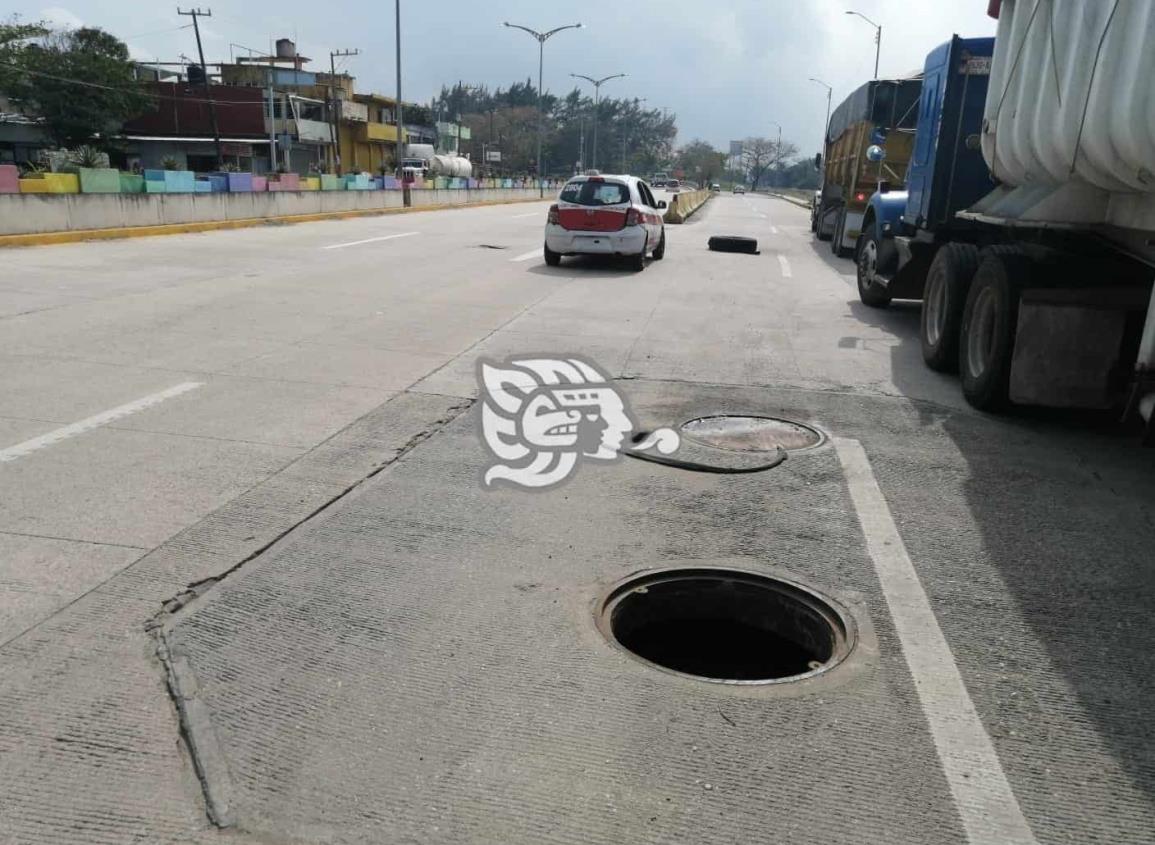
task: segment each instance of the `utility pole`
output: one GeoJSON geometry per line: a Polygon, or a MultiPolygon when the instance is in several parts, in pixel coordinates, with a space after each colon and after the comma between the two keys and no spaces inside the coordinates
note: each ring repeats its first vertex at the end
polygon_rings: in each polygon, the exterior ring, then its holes
{"type": "Polygon", "coordinates": [[[598,112],[600,100],[600,86],[606,82],[616,78],[624,78],[626,74],[616,74],[597,79],[588,76],[570,73],[571,77],[582,79],[587,81],[594,85],[595,89],[593,132],[591,160],[590,167],[596,169],[597,165],[598,119],[598,112]]]}
{"type": "Polygon", "coordinates": [[[544,199],[543,169],[542,150],[544,131],[544,114],[542,106],[543,88],[543,65],[544,43],[555,34],[568,29],[579,29],[583,26],[580,22],[572,25],[567,25],[542,33],[523,26],[504,22],[505,27],[523,30],[533,36],[539,42],[539,81],[537,94],[538,106],[538,120],[539,126],[537,146],[537,177],[539,182],[540,196],[544,199]]]}
{"type": "Polygon", "coordinates": [[[330,58],[331,71],[329,89],[331,132],[331,138],[333,145],[334,174],[339,175],[342,163],[340,153],[340,131],[339,127],[340,117],[337,113],[337,99],[335,93],[335,57],[359,56],[359,49],[350,50],[330,51],[330,58]]]}
{"type": "Polygon", "coordinates": [[[211,94],[208,73],[203,51],[202,43],[199,31],[198,17],[212,17],[211,9],[203,10],[198,8],[183,12],[178,6],[177,15],[192,17],[200,64],[203,75],[203,85],[208,101],[211,125],[215,145],[216,161],[217,170],[222,166],[223,155],[215,104],[211,94]]]}

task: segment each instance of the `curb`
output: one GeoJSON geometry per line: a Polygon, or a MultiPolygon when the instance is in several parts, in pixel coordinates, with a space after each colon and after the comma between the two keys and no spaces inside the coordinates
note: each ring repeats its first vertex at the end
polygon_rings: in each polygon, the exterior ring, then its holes
{"type": "Polygon", "coordinates": [[[92,229],[11,235],[0,235],[0,248],[30,246],[41,246],[99,240],[110,240],[238,229],[269,225],[281,225],[425,211],[469,208],[548,201],[549,196],[545,198],[527,198],[372,209],[361,209],[282,216],[194,222],[122,228],[92,229]]]}
{"type": "Polygon", "coordinates": [[[770,193],[769,196],[788,202],[802,208],[810,209],[810,205],[804,201],[782,194],[770,193]]]}

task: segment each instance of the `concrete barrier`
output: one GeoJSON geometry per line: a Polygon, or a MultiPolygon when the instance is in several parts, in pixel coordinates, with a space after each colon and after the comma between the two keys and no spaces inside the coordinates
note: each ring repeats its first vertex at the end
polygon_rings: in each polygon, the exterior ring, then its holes
{"type": "MultiPolygon", "coordinates": [[[[402,211],[402,191],[339,191],[215,192],[172,194],[6,194],[0,195],[0,246],[72,241],[90,238],[131,237],[137,234],[162,234],[157,228],[168,227],[170,231],[202,231],[214,228],[232,228],[272,221],[283,222],[402,211]]],[[[507,189],[449,190],[412,190],[412,207],[424,209],[483,203],[500,203],[538,200],[538,190],[528,188],[507,189]]]]}
{"type": "Polygon", "coordinates": [[[683,223],[706,203],[713,193],[707,189],[691,191],[684,191],[673,195],[665,215],[665,222],[677,224],[683,223]]]}

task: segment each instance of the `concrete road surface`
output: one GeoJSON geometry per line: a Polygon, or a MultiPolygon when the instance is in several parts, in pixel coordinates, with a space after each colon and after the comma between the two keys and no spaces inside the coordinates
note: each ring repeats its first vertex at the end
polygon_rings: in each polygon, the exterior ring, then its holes
{"type": "MultiPolygon", "coordinates": [[[[6,251],[0,285],[0,818],[0,842],[616,842],[1148,842],[1155,827],[1155,632],[1155,457],[1100,419],[1031,413],[989,418],[964,406],[955,380],[922,367],[915,305],[870,310],[858,304],[851,267],[809,236],[807,210],[761,196],[720,194],[687,225],[669,227],[666,257],[637,274],[609,260],[569,259],[551,269],[540,258],[545,202],[227,232],[6,251]],[[524,352],[585,354],[612,375],[646,428],[731,413],[782,416],[816,426],[829,438],[768,473],[719,476],[628,460],[582,466],[568,484],[546,493],[483,489],[475,362],[524,352]],[[784,576],[832,597],[856,634],[845,664],[809,680],[757,688],[720,685],[661,672],[606,641],[594,621],[601,597],[630,572],[695,561],[784,576]],[[707,237],[727,233],[757,236],[761,255],[708,253],[707,237]]],[[[687,456],[722,463],[750,457],[686,443],[687,456]]]]}

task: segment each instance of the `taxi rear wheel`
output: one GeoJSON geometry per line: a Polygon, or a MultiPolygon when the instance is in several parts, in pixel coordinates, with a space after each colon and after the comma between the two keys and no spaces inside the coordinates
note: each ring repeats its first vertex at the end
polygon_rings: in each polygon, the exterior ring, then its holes
{"type": "Polygon", "coordinates": [[[645,269],[645,260],[648,249],[648,241],[639,253],[628,257],[628,266],[635,272],[639,272],[645,269]]]}
{"type": "Polygon", "coordinates": [[[560,265],[561,258],[560,254],[552,251],[547,244],[543,246],[544,252],[544,258],[545,262],[548,266],[555,267],[560,265]]]}
{"type": "Polygon", "coordinates": [[[666,244],[664,229],[657,247],[653,250],[652,257],[656,260],[661,260],[664,256],[666,244]]]}

